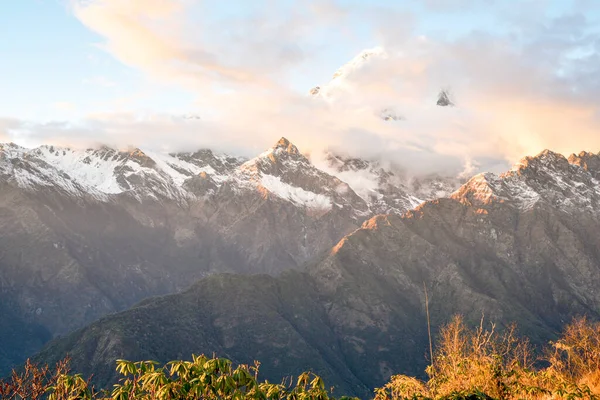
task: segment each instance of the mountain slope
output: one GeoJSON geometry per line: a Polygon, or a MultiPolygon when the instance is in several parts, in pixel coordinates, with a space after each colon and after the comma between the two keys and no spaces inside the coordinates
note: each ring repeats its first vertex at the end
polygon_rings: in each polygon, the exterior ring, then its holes
{"type": "MultiPolygon", "coordinates": [[[[146,297],[178,292],[204,276],[220,272],[276,274],[297,267],[322,254],[380,209],[370,198],[357,195],[350,185],[332,174],[317,168],[289,141],[283,138],[264,153],[248,161],[203,150],[192,153],[162,154],[138,149],[119,151],[105,147],[82,150],[45,146],[29,150],[10,143],[0,146],[0,226],[4,232],[0,240],[0,297],[12,299],[6,307],[16,323],[23,324],[25,334],[14,336],[8,325],[0,326],[0,337],[11,338],[0,342],[0,352],[9,351],[11,355],[0,358],[0,373],[23,360],[51,337],[65,334],[106,314],[124,310],[146,297]]],[[[415,203],[402,203],[389,212],[402,213],[415,203]]],[[[407,194],[393,191],[386,194],[391,201],[407,194]]]]}
{"type": "Polygon", "coordinates": [[[213,275],[181,294],[146,301],[133,309],[104,319],[65,338],[50,343],[37,359],[50,362],[71,353],[75,369],[87,373],[95,372],[98,383],[108,383],[114,375],[105,365],[114,358],[148,358],[162,361],[187,356],[192,352],[218,353],[244,363],[259,358],[269,379],[274,380],[312,367],[343,392],[365,395],[374,387],[381,385],[393,373],[422,373],[427,345],[423,285],[429,288],[432,328],[440,327],[454,313],[464,314],[468,323],[478,323],[482,316],[503,326],[516,321],[522,331],[538,343],[550,340],[573,316],[584,314],[600,320],[600,215],[596,163],[600,155],[572,156],[569,160],[547,150],[537,156],[526,158],[501,177],[488,174],[474,177],[449,198],[426,202],[402,216],[376,216],[339,242],[324,257],[307,266],[305,272],[290,272],[276,278],[213,275]]]}

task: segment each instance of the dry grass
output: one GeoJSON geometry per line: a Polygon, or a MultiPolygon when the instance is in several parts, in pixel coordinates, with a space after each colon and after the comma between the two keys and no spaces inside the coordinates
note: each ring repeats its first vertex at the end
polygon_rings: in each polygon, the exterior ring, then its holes
{"type": "Polygon", "coordinates": [[[493,323],[488,329],[484,328],[483,320],[478,328],[472,329],[467,327],[461,317],[455,317],[441,332],[431,365],[427,369],[429,380],[425,382],[401,375],[394,376],[387,385],[376,391],[376,400],[386,400],[426,398],[437,399],[482,398],[507,399],[600,399],[600,323],[590,323],[585,319],[577,319],[565,328],[563,335],[546,350],[543,360],[549,364],[548,368],[536,369],[532,349],[527,340],[518,337],[514,325],[498,334],[493,323]]]}
{"type": "Polygon", "coordinates": [[[544,371],[548,379],[566,387],[577,386],[588,390],[596,396],[600,396],[600,323],[591,323],[584,318],[575,320],[566,327],[560,339],[555,342],[551,343],[551,348],[547,351],[545,359],[552,365],[544,371]]]}

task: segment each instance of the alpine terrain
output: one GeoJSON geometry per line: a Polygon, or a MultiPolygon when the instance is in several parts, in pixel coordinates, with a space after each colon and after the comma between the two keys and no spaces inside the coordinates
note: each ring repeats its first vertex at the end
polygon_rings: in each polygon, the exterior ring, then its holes
{"type": "MultiPolygon", "coordinates": [[[[470,324],[482,320],[497,322],[499,328],[513,322],[537,344],[551,340],[574,315],[586,315],[598,321],[600,314],[600,155],[583,152],[568,158],[546,150],[536,156],[524,158],[505,174],[477,174],[448,197],[427,201],[401,215],[395,213],[371,217],[301,269],[286,271],[277,276],[216,274],[202,279],[181,293],[145,300],[127,311],[110,315],[47,345],[35,359],[50,363],[70,354],[75,371],[93,375],[99,385],[109,384],[116,375],[111,361],[118,358],[165,361],[202,353],[215,353],[238,362],[262,361],[261,371],[272,382],[310,368],[336,387],[335,393],[369,396],[373,388],[384,384],[392,373],[421,374],[427,362],[428,345],[424,286],[428,291],[433,332],[453,314],[461,313],[470,324]]],[[[272,151],[240,166],[232,176],[244,183],[268,176],[280,176],[277,188],[288,187],[292,175],[277,164],[301,165],[322,184],[312,187],[302,181],[304,173],[294,177],[294,183],[318,196],[310,213],[300,214],[318,221],[336,213],[347,229],[369,214],[372,206],[348,188],[326,191],[339,180],[310,169],[289,143],[280,142],[272,151]]],[[[259,193],[273,193],[273,186],[258,184],[259,193]]]]}
{"type": "Polygon", "coordinates": [[[137,149],[121,151],[106,147],[80,150],[50,146],[28,149],[9,143],[0,146],[0,224],[3,234],[0,238],[0,310],[9,322],[0,326],[0,375],[38,350],[49,339],[70,332],[107,314],[123,310],[150,296],[179,292],[204,276],[220,272],[276,274],[300,266],[325,252],[366,220],[379,213],[402,213],[420,203],[458,186],[453,178],[428,177],[420,180],[408,179],[373,162],[328,154],[330,162],[326,172],[317,168],[288,139],[282,138],[270,149],[250,160],[214,153],[207,149],[189,153],[165,154],[137,149]],[[343,180],[367,174],[370,186],[354,188],[343,180]]]}

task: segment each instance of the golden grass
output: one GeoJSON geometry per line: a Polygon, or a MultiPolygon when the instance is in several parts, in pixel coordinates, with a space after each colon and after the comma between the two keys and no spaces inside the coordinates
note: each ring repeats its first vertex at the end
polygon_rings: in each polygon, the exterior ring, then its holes
{"type": "Polygon", "coordinates": [[[423,381],[401,375],[393,376],[388,384],[376,391],[376,400],[414,399],[419,398],[446,399],[465,398],[470,394],[476,398],[491,398],[504,400],[521,399],[533,400],[544,399],[600,399],[600,323],[590,323],[585,318],[577,319],[567,326],[559,340],[550,343],[541,359],[534,358],[528,339],[518,338],[514,325],[498,334],[493,324],[488,328],[484,328],[483,322],[475,329],[468,328],[461,317],[455,317],[452,321],[442,328],[432,363],[426,371],[430,379],[423,381]],[[538,360],[548,365],[544,368],[535,368],[538,360]]]}

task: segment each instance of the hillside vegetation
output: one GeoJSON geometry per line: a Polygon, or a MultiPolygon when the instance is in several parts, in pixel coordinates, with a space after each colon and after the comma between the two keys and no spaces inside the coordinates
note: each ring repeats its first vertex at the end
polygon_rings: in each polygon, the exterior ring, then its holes
{"type": "MultiPolygon", "coordinates": [[[[584,318],[576,319],[565,328],[560,338],[551,343],[536,358],[527,338],[519,338],[514,326],[498,332],[493,324],[486,328],[482,320],[479,328],[469,328],[459,316],[442,328],[431,362],[426,371],[429,379],[424,381],[406,375],[394,375],[385,386],[375,390],[375,400],[431,399],[600,399],[600,323],[591,323],[584,318]]],[[[310,372],[304,372],[295,379],[290,378],[276,384],[259,379],[259,364],[234,366],[228,359],[193,355],[191,361],[172,361],[162,366],[153,361],[116,360],[116,369],[120,376],[119,382],[110,389],[97,391],[82,375],[68,373],[68,361],[60,361],[53,370],[46,366],[40,367],[28,362],[20,372],[14,371],[9,379],[0,382],[0,399],[47,399],[51,400],[100,399],[108,400],[145,399],[257,399],[322,400],[333,399],[334,388],[328,388],[320,377],[310,372]]],[[[341,399],[351,399],[342,395],[341,399]]]]}

